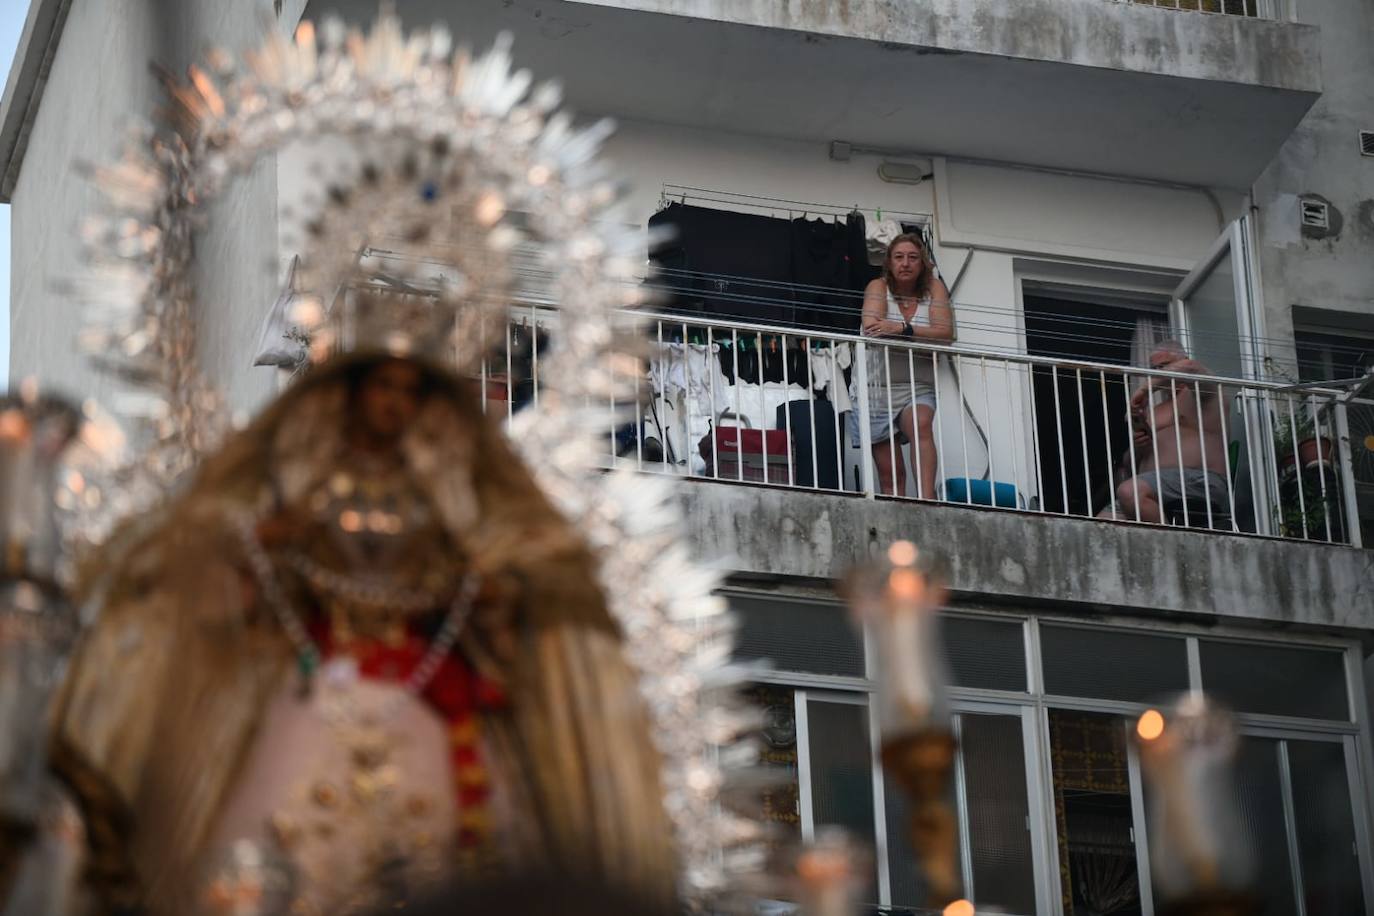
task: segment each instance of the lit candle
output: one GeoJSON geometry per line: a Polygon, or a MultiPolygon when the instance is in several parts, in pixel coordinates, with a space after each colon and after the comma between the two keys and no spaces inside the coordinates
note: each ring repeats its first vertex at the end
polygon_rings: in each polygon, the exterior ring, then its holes
{"type": "Polygon", "coordinates": [[[949,793],[956,749],[944,687],[946,680],[934,614],[945,598],[945,589],[932,574],[927,558],[909,541],[893,543],[879,561],[857,571],[850,579],[849,597],[857,617],[868,626],[875,649],[877,693],[883,765],[908,796],[911,806],[910,836],[927,895],[926,904],[939,911],[958,904],[952,912],[963,913],[962,886],[958,865],[958,826],[949,793]]]}
{"type": "Polygon", "coordinates": [[[80,413],[64,402],[42,396],[26,381],[19,397],[0,398],[0,587],[0,830],[25,833],[35,825],[42,809],[46,783],[47,710],[60,670],[75,636],[77,618],[58,587],[63,551],[56,512],[59,481],[68,477],[61,473],[60,456],[79,430],[80,413]]]}
{"type": "Polygon", "coordinates": [[[1191,693],[1165,708],[1148,710],[1137,720],[1135,732],[1149,795],[1148,836],[1155,891],[1164,912],[1190,916],[1237,915],[1259,911],[1248,890],[1254,874],[1254,859],[1240,820],[1232,771],[1239,740],[1231,715],[1198,693],[1191,693]]]}

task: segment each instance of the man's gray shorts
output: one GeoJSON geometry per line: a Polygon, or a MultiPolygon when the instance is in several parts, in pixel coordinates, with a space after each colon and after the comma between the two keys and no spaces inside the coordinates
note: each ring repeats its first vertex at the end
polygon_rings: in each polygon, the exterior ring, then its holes
{"type": "Polygon", "coordinates": [[[1136,478],[1141,485],[1150,487],[1161,502],[1183,501],[1185,489],[1189,499],[1208,500],[1214,508],[1226,508],[1229,504],[1226,478],[1218,472],[1196,468],[1174,468],[1158,469],[1137,473],[1136,478]]]}

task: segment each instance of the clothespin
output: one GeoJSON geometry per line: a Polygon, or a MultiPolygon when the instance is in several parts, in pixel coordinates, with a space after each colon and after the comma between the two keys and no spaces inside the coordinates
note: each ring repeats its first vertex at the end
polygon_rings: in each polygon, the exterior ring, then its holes
{"type": "Polygon", "coordinates": [[[877,221],[880,222],[882,221],[882,212],[880,208],[875,211],[875,216],[877,221]]]}

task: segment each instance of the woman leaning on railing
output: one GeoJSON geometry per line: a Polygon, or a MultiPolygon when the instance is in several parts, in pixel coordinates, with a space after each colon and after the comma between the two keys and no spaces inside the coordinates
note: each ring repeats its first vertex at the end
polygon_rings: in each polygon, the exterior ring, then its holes
{"type": "MultiPolygon", "coordinates": [[[[878,485],[884,494],[898,494],[899,481],[905,489],[906,467],[901,449],[888,440],[911,443],[920,499],[934,497],[937,459],[933,430],[936,396],[934,364],[931,354],[914,353],[905,347],[874,346],[869,354],[869,417],[873,458],[878,471],[878,485]],[[886,361],[876,354],[887,353],[886,361]]],[[[867,284],[863,301],[861,334],[868,337],[950,344],[955,338],[955,327],[948,289],[934,271],[933,262],[920,234],[899,234],[887,247],[882,276],[867,284]]],[[[850,414],[850,433],[855,445],[860,445],[860,418],[856,410],[850,414]]]]}

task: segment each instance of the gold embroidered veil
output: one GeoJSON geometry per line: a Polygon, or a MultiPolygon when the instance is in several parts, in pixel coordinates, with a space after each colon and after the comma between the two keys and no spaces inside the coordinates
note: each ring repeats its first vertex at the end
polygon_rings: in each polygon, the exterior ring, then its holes
{"type": "MultiPolygon", "coordinates": [[[[204,464],[190,487],[145,531],[133,534],[91,571],[103,597],[99,620],[76,658],[58,708],[55,766],[78,794],[89,825],[95,878],[117,899],[143,902],[158,914],[183,912],[193,879],[204,872],[205,840],[257,727],[267,699],[293,671],[291,647],[270,616],[245,599],[229,524],[234,512],[255,507],[274,487],[302,493],[327,464],[345,423],[347,373],[387,356],[338,357],[314,370],[204,464]]],[[[510,790],[516,867],[558,866],[627,886],[662,900],[672,893],[674,858],[647,718],[586,544],[544,497],[493,422],[478,409],[472,388],[434,366],[425,368],[435,386],[402,446],[406,463],[439,511],[445,529],[475,569],[513,593],[518,652],[496,675],[510,693],[509,712],[486,722],[492,769],[510,790]]]]}

